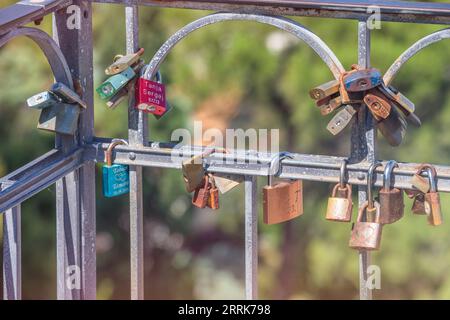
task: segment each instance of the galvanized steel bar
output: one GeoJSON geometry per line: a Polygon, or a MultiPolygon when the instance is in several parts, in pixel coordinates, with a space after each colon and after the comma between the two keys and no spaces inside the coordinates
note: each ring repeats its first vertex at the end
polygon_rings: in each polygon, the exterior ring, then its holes
{"type": "Polygon", "coordinates": [[[347,19],[354,19],[364,21],[368,19],[372,13],[368,8],[375,6],[380,10],[381,16],[381,20],[386,21],[417,23],[444,24],[450,24],[450,4],[446,3],[436,3],[382,0],[192,0],[188,1],[178,0],[163,1],[155,0],[93,0],[93,2],[122,4],[126,2],[131,2],[138,5],[145,5],[157,7],[179,8],[205,10],[265,14],[271,15],[304,16],[347,19]]]}
{"type": "MultiPolygon", "coordinates": [[[[131,300],[144,300],[144,258],[143,254],[144,250],[143,245],[143,195],[142,174],[143,169],[141,166],[131,165],[129,169],[130,179],[130,270],[131,300]]],[[[133,146],[140,146],[145,145],[148,137],[148,126],[147,115],[134,107],[134,90],[132,89],[129,95],[128,119],[129,127],[128,133],[129,139],[129,144],[133,146]]],[[[125,6],[126,33],[126,49],[127,53],[135,53],[139,48],[139,35],[138,6],[125,6]]]]}
{"type": "Polygon", "coordinates": [[[195,21],[190,23],[179,30],[168,39],[155,54],[145,71],[144,77],[151,80],[156,74],[160,66],[174,46],[193,32],[203,27],[213,24],[228,21],[252,21],[270,25],[290,33],[303,41],[315,51],[325,63],[333,74],[336,79],[339,79],[340,74],[345,71],[342,64],[329,47],[316,35],[305,27],[298,23],[285,17],[267,16],[263,15],[230,13],[216,13],[201,18],[195,21]]]}
{"type": "Polygon", "coordinates": [[[430,45],[441,41],[450,38],[450,29],[443,29],[424,37],[416,42],[409,48],[400,55],[394,62],[386,72],[383,78],[386,85],[391,84],[397,74],[403,65],[410,59],[419,52],[430,45]]]}
{"type": "MultiPolygon", "coordinates": [[[[116,146],[113,155],[115,163],[150,167],[180,169],[182,161],[186,160],[195,155],[201,154],[203,147],[174,148],[174,144],[166,143],[150,142],[148,147],[116,146]]],[[[320,155],[300,154],[293,154],[293,159],[284,159],[280,177],[284,179],[297,179],[338,184],[341,164],[346,157],[340,157],[320,155]]],[[[240,175],[267,176],[267,169],[270,162],[271,154],[264,153],[248,150],[228,150],[229,154],[213,154],[204,160],[205,166],[209,172],[226,173],[240,175]]],[[[420,164],[414,163],[399,163],[399,167],[393,171],[393,186],[402,189],[412,189],[411,179],[420,164]]],[[[349,178],[348,182],[353,185],[366,186],[367,173],[370,163],[366,161],[353,161],[347,167],[349,178]]],[[[85,157],[101,162],[105,162],[104,152],[111,140],[107,139],[97,139],[94,143],[85,146],[85,157]]],[[[438,192],[450,192],[450,166],[435,165],[437,172],[438,192]]],[[[379,167],[374,177],[374,183],[375,187],[382,187],[383,167],[379,167]]]]}
{"type": "Polygon", "coordinates": [[[22,299],[22,278],[21,243],[21,206],[19,205],[6,211],[3,216],[3,296],[5,300],[18,300],[22,299]]]}
{"type": "MultiPolygon", "coordinates": [[[[367,110],[367,108],[360,108],[356,125],[353,134],[364,138],[363,142],[359,139],[355,150],[353,150],[359,158],[360,161],[363,156],[365,162],[371,163],[375,161],[376,153],[376,127],[372,115],[367,110]]],[[[370,57],[371,45],[370,36],[371,34],[366,22],[361,20],[358,24],[358,63],[362,68],[370,68],[370,57]]],[[[361,250],[359,253],[359,265],[360,299],[363,300],[372,300],[372,289],[369,287],[367,282],[368,276],[367,270],[371,263],[371,254],[367,251],[361,250]]],[[[367,186],[358,186],[358,208],[360,208],[367,199],[367,186]]]]}
{"type": "Polygon", "coordinates": [[[245,179],[245,251],[245,298],[248,300],[254,300],[258,298],[258,217],[257,194],[257,179],[253,176],[246,176],[245,179]]]}

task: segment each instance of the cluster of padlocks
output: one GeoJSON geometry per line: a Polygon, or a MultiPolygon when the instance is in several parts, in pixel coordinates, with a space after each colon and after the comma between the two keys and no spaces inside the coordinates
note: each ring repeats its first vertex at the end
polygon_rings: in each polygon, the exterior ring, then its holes
{"type": "Polygon", "coordinates": [[[390,144],[397,147],[402,141],[406,132],[407,125],[407,121],[416,126],[420,126],[422,121],[414,114],[415,108],[414,104],[392,86],[386,86],[384,82],[380,71],[374,68],[364,69],[354,64],[351,71],[342,73],[339,80],[333,80],[314,88],[310,91],[310,95],[315,101],[322,115],[327,115],[340,108],[342,109],[332,118],[326,128],[334,135],[338,134],[348,125],[360,106],[365,104],[378,124],[378,127],[383,135],[390,144]]]}
{"type": "MultiPolygon", "coordinates": [[[[351,71],[343,73],[339,79],[328,82],[311,90],[310,95],[316,102],[322,115],[327,115],[341,108],[328,125],[328,130],[334,134],[339,133],[348,124],[358,108],[365,105],[378,123],[380,130],[392,146],[400,144],[405,134],[407,121],[417,126],[421,124],[420,120],[414,113],[414,104],[394,88],[385,85],[380,72],[375,69],[363,69],[354,64],[351,71]]],[[[141,49],[137,53],[116,56],[105,72],[110,77],[97,88],[100,98],[104,100],[109,108],[115,108],[134,88],[135,96],[135,108],[144,112],[152,114],[158,119],[169,111],[161,76],[158,71],[154,80],[146,78],[146,66],[141,56],[145,50],[141,49]]],[[[404,214],[403,190],[392,187],[391,174],[398,165],[392,160],[387,162],[384,169],[384,181],[377,197],[373,196],[373,176],[377,167],[382,166],[380,162],[373,163],[368,170],[367,177],[368,199],[360,208],[352,228],[349,247],[360,250],[377,250],[380,246],[382,229],[385,224],[391,224],[402,218],[404,214]]],[[[303,215],[303,186],[301,180],[275,180],[280,172],[282,161],[294,156],[286,151],[274,155],[270,162],[268,170],[268,183],[263,189],[263,221],[267,224],[278,224],[303,215]]],[[[224,194],[243,182],[242,176],[225,176],[206,172],[203,160],[214,153],[226,153],[226,149],[206,148],[204,152],[181,163],[186,192],[193,193],[192,204],[199,208],[210,208],[215,210],[219,208],[219,193],[224,194]]],[[[77,93],[61,83],[55,83],[50,90],[31,97],[27,102],[29,107],[42,110],[38,128],[71,135],[75,134],[79,113],[86,105],[77,93]]],[[[437,189],[435,168],[428,164],[422,164],[411,180],[414,190],[404,190],[408,197],[414,199],[412,210],[414,214],[427,215],[429,225],[437,226],[442,223],[439,195],[437,189]]],[[[339,183],[335,185],[329,198],[325,218],[332,221],[351,222],[353,213],[352,186],[346,182],[346,169],[347,161],[343,161],[340,172],[339,183]]],[[[126,144],[125,140],[114,139],[105,153],[106,164],[103,168],[103,193],[105,197],[113,197],[129,192],[129,169],[127,165],[113,164],[112,157],[113,150],[117,145],[126,144]]]]}

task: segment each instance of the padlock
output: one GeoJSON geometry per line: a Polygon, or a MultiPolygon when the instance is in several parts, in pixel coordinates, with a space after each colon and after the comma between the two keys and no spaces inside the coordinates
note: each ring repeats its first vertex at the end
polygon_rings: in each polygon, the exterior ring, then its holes
{"type": "Polygon", "coordinates": [[[411,210],[414,214],[421,215],[426,215],[425,206],[425,194],[421,193],[419,193],[414,197],[413,204],[411,210]]]}
{"type": "Polygon", "coordinates": [[[430,184],[429,177],[427,178],[421,176],[422,172],[430,165],[426,164],[421,164],[418,169],[413,176],[411,180],[411,183],[413,186],[424,194],[430,191],[430,184]]]}
{"type": "MultiPolygon", "coordinates": [[[[327,100],[326,104],[318,105],[321,113],[324,116],[329,114],[338,108],[342,105],[342,100],[340,96],[337,96],[337,97],[327,100]]],[[[320,101],[316,102],[319,103],[319,102],[320,101]]]]}
{"type": "Polygon", "coordinates": [[[193,157],[188,160],[182,162],[182,169],[183,177],[185,184],[186,191],[189,193],[193,192],[203,181],[206,173],[203,167],[203,158],[211,154],[216,151],[215,148],[210,148],[205,150],[202,154],[197,155],[193,157]]]}
{"type": "Polygon", "coordinates": [[[380,71],[376,69],[373,68],[369,69],[355,69],[349,72],[345,73],[342,80],[344,85],[347,92],[357,92],[366,91],[380,85],[382,81],[382,76],[380,71]]]}
{"type": "Polygon", "coordinates": [[[201,185],[196,188],[192,199],[192,204],[197,207],[200,208],[204,208],[207,206],[208,202],[210,186],[209,180],[209,176],[205,173],[202,180],[201,185]]]}
{"type": "Polygon", "coordinates": [[[106,197],[113,197],[121,195],[129,192],[129,166],[120,164],[113,164],[112,157],[112,153],[115,146],[120,145],[126,144],[126,142],[122,140],[113,140],[111,144],[108,147],[105,153],[106,165],[102,167],[102,185],[103,195],[106,197]]]}
{"type": "Polygon", "coordinates": [[[114,62],[104,71],[108,75],[114,75],[124,71],[125,70],[129,67],[131,67],[137,63],[138,63],[140,58],[144,52],[144,48],[141,48],[135,53],[124,55],[119,55],[114,58],[114,62]]]}
{"type": "Polygon", "coordinates": [[[330,121],[327,126],[327,130],[334,135],[336,135],[339,133],[348,125],[355,114],[356,113],[356,109],[351,105],[346,105],[343,109],[338,112],[330,121]]]}
{"type": "Polygon", "coordinates": [[[391,187],[391,181],[393,168],[398,167],[397,161],[391,160],[387,162],[384,173],[383,188],[379,192],[380,214],[380,224],[390,224],[395,222],[399,220],[403,217],[404,213],[404,204],[403,191],[400,189],[391,187]]]}
{"type": "Polygon", "coordinates": [[[339,183],[334,186],[331,197],[328,200],[326,215],[327,220],[346,222],[351,221],[352,215],[353,204],[352,199],[352,190],[351,185],[345,183],[345,168],[348,160],[343,160],[340,171],[340,179],[339,183]]]}
{"type": "Polygon", "coordinates": [[[209,174],[209,185],[210,183],[209,190],[209,194],[208,199],[207,206],[212,209],[215,210],[219,209],[219,191],[217,187],[216,186],[215,180],[215,176],[209,174]]]}
{"type": "Polygon", "coordinates": [[[87,105],[80,97],[80,96],[68,87],[62,83],[58,82],[57,82],[52,85],[52,86],[50,91],[56,95],[63,101],[67,103],[75,103],[81,106],[82,108],[87,109],[87,105]]]}
{"type": "Polygon", "coordinates": [[[358,213],[357,221],[353,224],[349,243],[349,247],[354,249],[361,250],[377,250],[380,248],[382,233],[382,229],[383,225],[379,222],[380,216],[380,204],[375,201],[372,210],[374,209],[375,213],[375,222],[363,221],[364,215],[368,216],[369,203],[367,200],[359,210],[358,213]]]}
{"type": "Polygon", "coordinates": [[[31,97],[27,99],[27,104],[29,108],[38,109],[42,109],[47,108],[53,105],[54,104],[61,102],[59,98],[56,96],[50,91],[44,91],[31,97]]]}
{"type": "Polygon", "coordinates": [[[244,177],[240,175],[235,175],[219,173],[215,173],[214,178],[215,184],[218,189],[220,193],[224,194],[237,186],[242,182],[244,181],[244,177]]]}
{"type": "Polygon", "coordinates": [[[99,95],[101,99],[106,100],[110,99],[112,97],[116,94],[130,82],[136,75],[135,71],[130,67],[129,67],[120,73],[114,75],[109,78],[99,86],[96,90],[99,95]]]}
{"type": "Polygon", "coordinates": [[[371,89],[364,97],[364,101],[367,106],[376,120],[380,121],[387,118],[391,112],[392,107],[391,106],[391,102],[382,94],[376,89],[371,89]]]}
{"type": "Polygon", "coordinates": [[[379,121],[377,126],[380,131],[385,138],[391,146],[396,146],[400,145],[403,140],[406,133],[407,123],[402,112],[398,110],[398,109],[395,105],[391,105],[391,111],[389,115],[386,119],[379,121]]]}
{"type": "Polygon", "coordinates": [[[79,104],[55,103],[49,107],[42,109],[38,122],[37,128],[43,130],[54,132],[61,134],[70,135],[74,135],[76,131],[78,122],[79,115],[81,110],[79,104]]]}
{"type": "Polygon", "coordinates": [[[421,127],[421,121],[419,117],[415,113],[415,107],[414,103],[410,101],[407,97],[402,94],[392,86],[386,87],[383,82],[378,88],[385,96],[394,102],[405,115],[408,122],[417,127],[421,127]]]}
{"type": "Polygon", "coordinates": [[[160,117],[168,111],[166,99],[165,88],[159,71],[156,76],[156,81],[149,80],[141,76],[137,82],[137,87],[135,91],[136,95],[136,108],[141,111],[146,113],[150,113],[160,117]]]}
{"type": "Polygon", "coordinates": [[[312,99],[316,100],[320,100],[332,95],[333,95],[339,92],[339,85],[340,85],[338,80],[333,80],[326,83],[312,89],[311,89],[309,93],[312,99]]]}
{"type": "Polygon", "coordinates": [[[303,214],[303,206],[302,181],[298,180],[286,182],[273,183],[273,177],[279,174],[282,158],[293,158],[289,153],[283,152],[272,157],[269,168],[268,185],[263,188],[263,220],[265,224],[275,224],[290,220],[303,214]]]}
{"type": "Polygon", "coordinates": [[[443,220],[441,209],[440,199],[440,195],[437,191],[436,171],[433,166],[426,167],[430,184],[430,188],[429,192],[425,193],[425,199],[424,206],[426,214],[428,219],[428,223],[433,226],[437,226],[442,224],[443,220]]]}

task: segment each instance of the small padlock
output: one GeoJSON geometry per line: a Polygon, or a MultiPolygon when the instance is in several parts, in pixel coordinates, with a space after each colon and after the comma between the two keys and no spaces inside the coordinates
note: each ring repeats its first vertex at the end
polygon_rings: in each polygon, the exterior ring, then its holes
{"type": "Polygon", "coordinates": [[[347,105],[341,109],[330,121],[327,125],[327,130],[334,135],[336,135],[342,131],[351,121],[356,112],[356,109],[351,105],[347,105]]]}
{"type": "Polygon", "coordinates": [[[29,108],[38,109],[42,109],[50,107],[54,104],[61,102],[60,99],[56,96],[50,91],[44,91],[31,97],[27,99],[27,104],[29,108]]]}
{"type": "Polygon", "coordinates": [[[219,191],[217,187],[216,188],[215,178],[213,175],[209,174],[209,181],[210,185],[209,190],[209,194],[207,206],[212,209],[215,210],[219,209],[219,191]]]}
{"type": "Polygon", "coordinates": [[[385,169],[384,174],[383,188],[379,191],[380,213],[380,224],[390,224],[395,222],[399,220],[403,217],[404,213],[404,204],[403,191],[400,189],[391,187],[392,173],[393,169],[398,166],[397,161],[391,160],[387,162],[385,169]]]}
{"type": "Polygon", "coordinates": [[[182,169],[183,177],[185,184],[186,191],[190,193],[194,191],[203,181],[206,173],[203,167],[203,158],[209,155],[214,152],[215,152],[215,148],[211,148],[200,154],[195,156],[189,159],[182,162],[182,169]]]}
{"type": "Polygon", "coordinates": [[[220,173],[215,173],[214,178],[215,184],[217,187],[220,193],[224,194],[237,186],[242,182],[244,181],[244,177],[240,175],[235,175],[220,173]]]}
{"type": "Polygon", "coordinates": [[[64,102],[77,104],[84,109],[87,109],[87,104],[82,100],[78,94],[62,83],[61,82],[57,82],[53,84],[51,88],[51,92],[56,95],[64,102]]]}
{"type": "Polygon", "coordinates": [[[357,220],[352,227],[351,237],[349,243],[349,247],[354,249],[361,250],[378,250],[380,246],[382,233],[382,229],[383,225],[379,222],[380,214],[380,207],[379,203],[375,201],[373,204],[374,206],[373,208],[369,208],[369,203],[370,202],[365,202],[359,210],[357,220]],[[362,221],[364,214],[367,217],[369,209],[371,210],[375,209],[375,222],[362,221]]]}
{"type": "Polygon", "coordinates": [[[106,165],[102,167],[102,182],[103,195],[106,197],[113,197],[121,195],[129,192],[129,166],[120,164],[113,164],[112,157],[112,153],[115,146],[120,145],[126,144],[126,142],[122,140],[113,140],[111,144],[108,147],[105,153],[106,165]]]}
{"type": "Polygon", "coordinates": [[[97,88],[96,90],[99,95],[101,99],[106,100],[110,99],[112,97],[116,94],[123,88],[132,80],[133,80],[136,75],[135,71],[130,66],[123,71],[110,77],[97,88]]]}
{"type": "Polygon", "coordinates": [[[442,224],[443,220],[441,209],[440,199],[440,195],[437,191],[436,171],[433,166],[428,166],[427,171],[430,183],[430,188],[429,192],[425,193],[425,197],[424,208],[428,219],[428,223],[433,226],[437,226],[442,224]]]}
{"type": "MultiPolygon", "coordinates": [[[[137,87],[135,91],[136,97],[136,108],[142,112],[154,114],[155,116],[160,117],[168,112],[168,108],[166,100],[165,86],[162,82],[161,74],[158,72],[156,75],[156,81],[148,80],[142,75],[139,78],[136,85],[137,87]]],[[[145,73],[145,67],[142,71],[142,74],[146,74],[145,73]]]]}
{"type": "Polygon", "coordinates": [[[369,69],[356,69],[346,73],[343,77],[343,81],[346,91],[351,92],[357,92],[366,91],[380,85],[382,81],[382,76],[379,70],[373,68],[369,69]]]}
{"type": "Polygon", "coordinates": [[[338,80],[333,80],[326,83],[312,89],[311,89],[309,93],[311,98],[315,100],[320,100],[335,94],[339,92],[339,88],[340,84],[338,80]]]}
{"type": "Polygon", "coordinates": [[[411,184],[420,191],[425,194],[426,193],[430,190],[430,182],[428,177],[428,179],[422,176],[421,175],[425,168],[429,166],[431,166],[427,164],[422,164],[418,169],[413,176],[411,180],[411,184]]]}
{"type": "Polygon", "coordinates": [[[340,182],[334,186],[331,197],[328,200],[326,215],[327,220],[346,222],[351,221],[352,215],[353,204],[352,199],[352,190],[351,185],[345,183],[345,169],[347,161],[348,160],[344,160],[341,166],[340,175],[340,182]]]}
{"type": "Polygon", "coordinates": [[[414,197],[413,204],[411,210],[414,214],[421,215],[426,215],[425,206],[425,194],[421,193],[419,193],[414,197]]]}
{"type": "Polygon", "coordinates": [[[378,121],[388,118],[392,108],[390,100],[383,96],[376,88],[369,91],[364,97],[364,101],[368,108],[371,112],[375,119],[378,121]]]}
{"type": "Polygon", "coordinates": [[[197,207],[200,208],[204,208],[207,206],[208,202],[210,186],[209,179],[209,177],[206,173],[203,177],[201,185],[196,188],[192,199],[192,204],[197,207]]]}
{"type": "Polygon", "coordinates": [[[125,70],[129,67],[131,67],[137,63],[138,63],[140,58],[144,52],[144,48],[141,48],[135,53],[124,55],[117,55],[114,59],[113,63],[105,69],[105,74],[110,75],[114,75],[124,71],[125,70]]]}
{"type": "Polygon", "coordinates": [[[288,152],[282,152],[272,157],[269,168],[268,182],[268,186],[263,187],[263,220],[265,224],[275,224],[290,220],[303,214],[303,204],[302,181],[298,180],[287,182],[273,183],[273,177],[278,175],[281,167],[281,161],[285,158],[293,158],[288,152]]]}
{"type": "Polygon", "coordinates": [[[352,230],[349,243],[349,247],[360,250],[378,250],[380,246],[383,225],[380,222],[380,204],[376,201],[374,201],[373,192],[373,178],[376,168],[382,165],[381,162],[375,161],[369,168],[367,176],[367,201],[359,208],[357,220],[352,226],[352,230]],[[366,221],[362,221],[364,216],[366,221]]]}

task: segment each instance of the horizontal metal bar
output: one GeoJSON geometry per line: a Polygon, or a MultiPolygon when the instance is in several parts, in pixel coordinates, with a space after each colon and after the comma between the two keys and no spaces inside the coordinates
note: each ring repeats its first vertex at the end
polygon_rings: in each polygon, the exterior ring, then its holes
{"type": "Polygon", "coordinates": [[[260,14],[285,15],[336,18],[367,20],[373,12],[368,11],[368,7],[377,6],[380,10],[381,16],[381,20],[388,21],[439,24],[450,24],[450,4],[446,3],[413,2],[407,1],[369,0],[251,0],[205,0],[177,1],[171,0],[167,1],[153,0],[93,0],[94,2],[107,3],[144,5],[162,7],[208,10],[260,14]]]}
{"type": "MultiPolygon", "coordinates": [[[[114,163],[152,167],[180,169],[183,161],[195,155],[201,154],[204,148],[199,146],[184,146],[176,149],[176,144],[155,142],[150,142],[148,147],[118,146],[114,149],[114,163]]],[[[333,183],[339,183],[340,166],[344,158],[329,156],[302,154],[294,154],[293,159],[284,159],[279,178],[292,179],[297,179],[333,183]]],[[[270,160],[272,155],[267,153],[259,153],[255,151],[233,150],[227,150],[228,154],[215,153],[205,159],[204,164],[206,169],[210,172],[254,176],[267,176],[270,160]]],[[[399,163],[399,167],[395,169],[392,178],[394,187],[404,189],[412,189],[411,180],[419,164],[413,163],[399,163]]],[[[93,143],[85,146],[85,161],[92,160],[99,162],[105,162],[105,152],[111,140],[96,138],[93,143]]],[[[348,172],[348,182],[353,185],[365,185],[367,181],[367,171],[370,164],[366,162],[351,163],[347,166],[348,172]]],[[[438,186],[438,190],[442,192],[450,192],[450,166],[436,166],[438,186]]],[[[383,171],[384,167],[379,167],[374,178],[375,186],[382,186],[383,171]]]]}
{"type": "Polygon", "coordinates": [[[0,214],[26,200],[54,183],[58,180],[82,165],[82,159],[83,149],[79,148],[69,154],[65,154],[60,151],[55,149],[34,160],[6,176],[0,179],[0,214]]]}
{"type": "Polygon", "coordinates": [[[71,4],[73,0],[24,0],[0,10],[0,35],[4,34],[17,27],[25,25],[33,21],[38,20],[49,14],[67,6],[71,4]]]}

